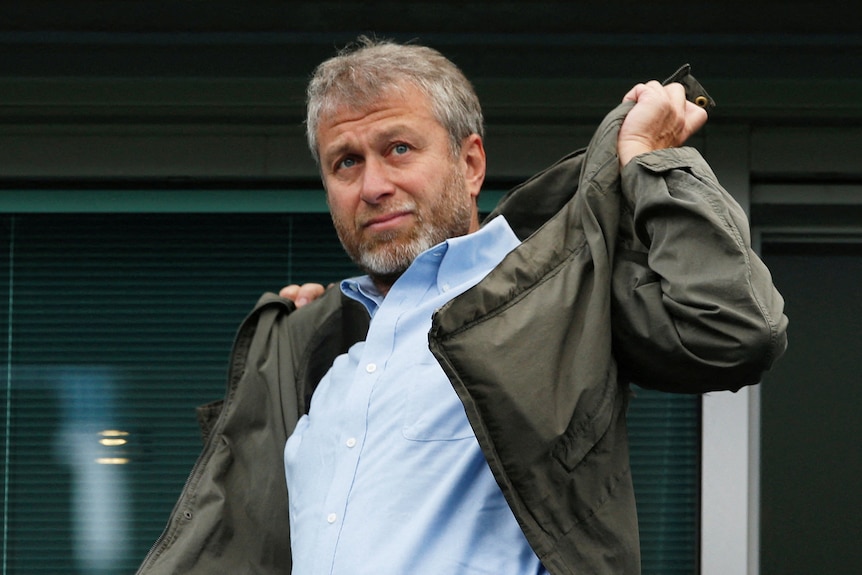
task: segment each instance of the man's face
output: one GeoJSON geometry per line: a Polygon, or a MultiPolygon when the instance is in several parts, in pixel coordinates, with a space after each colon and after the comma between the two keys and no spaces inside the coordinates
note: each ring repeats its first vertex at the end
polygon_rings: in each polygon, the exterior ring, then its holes
{"type": "Polygon", "coordinates": [[[478,224],[476,200],[484,176],[485,158],[481,140],[478,136],[467,137],[457,158],[452,156],[448,133],[432,114],[427,98],[412,87],[405,94],[382,97],[375,105],[363,110],[351,110],[346,105],[319,125],[318,138],[322,175],[333,220],[340,239],[350,257],[373,277],[391,282],[405,270],[419,253],[446,239],[476,231],[478,224]]]}

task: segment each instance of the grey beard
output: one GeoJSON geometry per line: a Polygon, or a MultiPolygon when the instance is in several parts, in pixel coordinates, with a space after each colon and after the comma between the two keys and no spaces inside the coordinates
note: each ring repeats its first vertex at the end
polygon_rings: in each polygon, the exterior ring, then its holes
{"type": "Polygon", "coordinates": [[[379,249],[371,251],[364,250],[360,253],[356,262],[369,276],[387,278],[400,276],[420,254],[446,238],[436,241],[434,237],[435,230],[425,230],[421,235],[406,244],[402,244],[386,249],[382,246],[378,246],[379,249]]]}
{"type": "MultiPolygon", "coordinates": [[[[469,233],[472,214],[472,206],[469,201],[461,200],[457,195],[466,188],[463,179],[454,169],[449,175],[435,205],[431,206],[428,214],[417,213],[417,219],[414,231],[417,235],[409,240],[399,239],[399,233],[394,231],[390,237],[379,237],[369,245],[362,246],[350,245],[344,241],[347,234],[342,235],[339,222],[334,219],[342,244],[350,257],[362,270],[374,279],[379,279],[391,285],[412,263],[422,252],[452,237],[463,235],[469,233]]],[[[415,209],[415,204],[409,203],[402,207],[415,209]]]]}

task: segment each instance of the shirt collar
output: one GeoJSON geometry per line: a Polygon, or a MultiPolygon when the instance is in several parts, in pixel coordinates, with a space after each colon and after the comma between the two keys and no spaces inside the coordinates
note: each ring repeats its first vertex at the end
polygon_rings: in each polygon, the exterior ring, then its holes
{"type": "MultiPolygon", "coordinates": [[[[448,239],[430,248],[419,255],[405,274],[409,273],[414,267],[432,265],[436,267],[436,277],[437,287],[440,292],[446,292],[467,282],[475,283],[490,272],[509,252],[519,245],[520,241],[512,230],[505,218],[500,214],[474,233],[448,239]]],[[[348,297],[362,303],[373,317],[385,297],[380,293],[369,276],[364,275],[343,280],[340,285],[342,292],[348,297]]]]}
{"type": "Polygon", "coordinates": [[[512,250],[518,246],[520,242],[503,216],[497,216],[475,233],[449,239],[444,242],[446,250],[442,255],[437,276],[438,288],[442,293],[468,282],[475,284],[484,277],[512,250]]]}

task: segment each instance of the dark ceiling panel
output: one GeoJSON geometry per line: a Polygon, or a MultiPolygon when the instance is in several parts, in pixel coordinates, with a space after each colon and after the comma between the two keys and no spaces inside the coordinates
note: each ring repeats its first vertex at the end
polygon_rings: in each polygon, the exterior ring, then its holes
{"type": "Polygon", "coordinates": [[[80,77],[151,76],[174,77],[306,77],[317,63],[361,33],[375,33],[400,40],[415,39],[441,49],[474,77],[637,77],[646,70],[662,71],[687,60],[714,77],[832,77],[856,70],[862,50],[862,35],[853,2],[828,0],[817,2],[618,1],[610,2],[298,2],[199,0],[31,0],[4,3],[0,7],[0,77],[80,77]]]}
{"type": "Polygon", "coordinates": [[[298,2],[199,0],[30,0],[0,3],[0,80],[6,83],[0,98],[0,116],[16,121],[52,121],[58,116],[86,122],[91,110],[106,110],[147,122],[153,118],[149,110],[165,110],[165,118],[186,118],[190,112],[223,121],[245,112],[263,122],[293,117],[304,99],[301,88],[314,66],[360,34],[372,32],[399,40],[416,40],[440,49],[482,87],[489,117],[544,119],[548,123],[596,113],[636,81],[665,76],[682,63],[692,63],[696,75],[716,90],[721,112],[730,121],[754,117],[792,121],[862,118],[862,101],[855,97],[862,79],[862,29],[857,20],[855,2],[828,0],[817,2],[639,1],[569,2],[298,2]],[[172,91],[150,98],[120,97],[115,87],[96,92],[103,82],[128,81],[147,87],[157,81],[189,81],[181,105],[172,91]],[[269,97],[256,101],[259,86],[275,81],[289,85],[279,106],[271,107],[269,97]],[[220,97],[199,91],[210,80],[227,81],[220,97]],[[85,103],[62,101],[71,91],[95,91],[85,103]],[[244,107],[234,105],[233,82],[245,83],[244,107]],[[514,93],[523,95],[518,106],[512,105],[514,93]],[[543,103],[556,97],[557,106],[543,103]]]}
{"type": "Polygon", "coordinates": [[[28,0],[20,2],[5,2],[0,10],[0,31],[159,32],[278,32],[354,33],[358,30],[374,30],[386,32],[459,33],[574,33],[589,32],[662,33],[691,32],[708,34],[783,33],[855,33],[859,31],[855,2],[828,0],[813,2],[750,2],[661,0],[648,2],[628,0],[597,2],[486,2],[464,1],[336,2],[156,0],[28,0]]]}

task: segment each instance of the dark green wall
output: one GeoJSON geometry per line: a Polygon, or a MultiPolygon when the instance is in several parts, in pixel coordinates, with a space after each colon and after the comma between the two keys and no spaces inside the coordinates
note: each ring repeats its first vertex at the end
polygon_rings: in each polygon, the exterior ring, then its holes
{"type": "Polygon", "coordinates": [[[791,320],[789,351],[762,386],[762,423],[761,574],[766,575],[804,575],[816,573],[855,574],[862,563],[862,548],[859,544],[862,495],[858,485],[862,472],[862,417],[858,414],[862,399],[862,353],[862,301],[857,290],[862,281],[862,242],[858,236],[853,242],[839,243],[832,241],[798,243],[766,242],[763,253],[787,302],[787,312],[791,320]]]}
{"type": "MultiPolygon", "coordinates": [[[[862,105],[857,97],[862,39],[852,2],[738,2],[665,0],[657,2],[338,2],[134,0],[29,0],[0,6],[0,80],[78,78],[139,80],[140,108],[128,107],[120,119],[186,118],[188,110],[153,109],[158,98],[146,81],[156,79],[237,78],[253,83],[262,79],[297,80],[286,88],[281,105],[253,113],[255,121],[295,123],[301,120],[302,84],[314,65],[360,33],[375,33],[403,40],[415,39],[439,48],[459,64],[478,84],[492,124],[522,118],[544,122],[593,120],[634,81],[664,76],[684,62],[692,62],[695,72],[707,79],[720,105],[714,122],[768,119],[797,123],[833,119],[862,118],[862,105]]],[[[23,106],[22,101],[0,92],[0,122],[80,121],[103,118],[97,107],[118,96],[108,88],[90,90],[87,107],[71,106],[75,101],[52,100],[51,109],[23,106]]],[[[243,118],[248,103],[234,100],[208,110],[208,118],[243,118]]],[[[187,92],[186,106],[237,96],[217,93],[200,94],[187,92]]],[[[39,104],[37,89],[30,103],[39,104]]]]}

